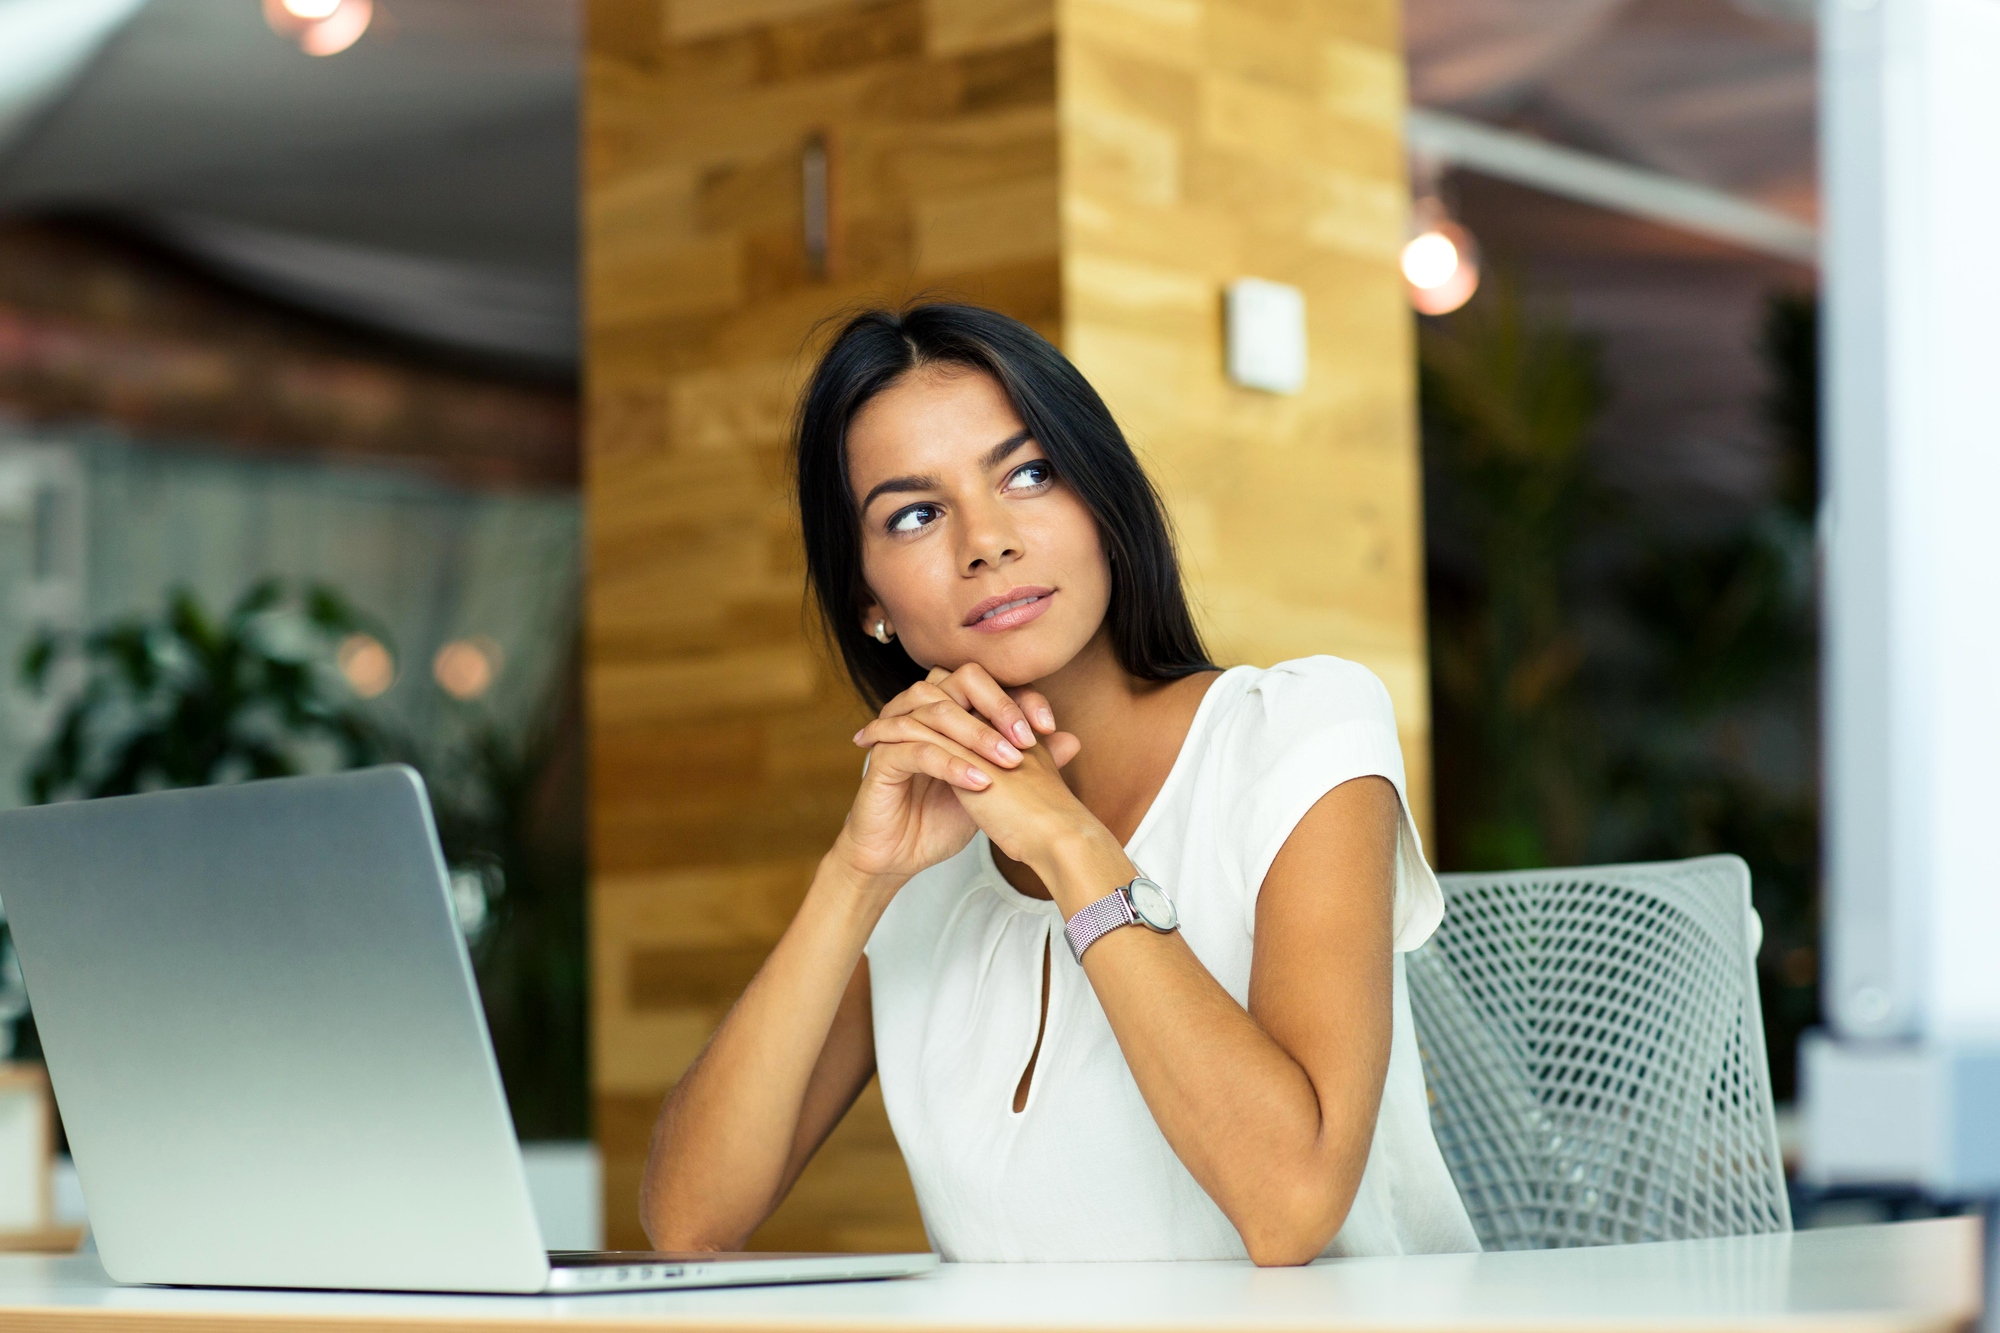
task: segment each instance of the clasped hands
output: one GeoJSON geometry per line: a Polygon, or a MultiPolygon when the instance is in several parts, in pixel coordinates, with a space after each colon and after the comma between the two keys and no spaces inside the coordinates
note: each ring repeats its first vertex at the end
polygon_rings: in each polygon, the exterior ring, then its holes
{"type": "Polygon", "coordinates": [[[1059,772],[1082,748],[1077,736],[1059,729],[1045,697],[1031,689],[1006,690],[976,663],[949,672],[939,668],[885,705],[878,717],[854,735],[854,744],[870,751],[869,765],[835,848],[855,871],[872,879],[901,881],[959,852],[981,828],[1002,852],[1036,870],[1046,880],[1067,847],[1116,841],[1070,790],[1059,772]]]}

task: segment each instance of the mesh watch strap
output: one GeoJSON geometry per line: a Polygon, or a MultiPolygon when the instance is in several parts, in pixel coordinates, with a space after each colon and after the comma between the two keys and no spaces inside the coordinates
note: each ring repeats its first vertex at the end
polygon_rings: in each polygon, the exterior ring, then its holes
{"type": "Polygon", "coordinates": [[[1066,922],[1065,933],[1074,957],[1079,963],[1086,949],[1099,938],[1113,929],[1136,923],[1138,919],[1130,904],[1125,888],[1121,886],[1102,898],[1081,909],[1066,922]]]}

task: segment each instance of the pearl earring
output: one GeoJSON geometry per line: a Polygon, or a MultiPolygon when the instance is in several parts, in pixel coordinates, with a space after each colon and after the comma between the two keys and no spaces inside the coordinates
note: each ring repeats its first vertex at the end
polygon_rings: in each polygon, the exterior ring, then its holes
{"type": "Polygon", "coordinates": [[[873,635],[879,643],[886,645],[891,641],[892,635],[888,628],[886,620],[878,619],[874,624],[873,635]]]}

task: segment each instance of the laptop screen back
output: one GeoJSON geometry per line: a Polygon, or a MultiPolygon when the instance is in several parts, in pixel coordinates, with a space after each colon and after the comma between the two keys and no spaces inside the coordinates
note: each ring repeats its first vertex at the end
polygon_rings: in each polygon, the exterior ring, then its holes
{"type": "Polygon", "coordinates": [[[422,782],[409,768],[389,767],[323,777],[295,778],[0,812],[0,900],[11,923],[101,1257],[112,1277],[127,1282],[432,1290],[538,1291],[548,1272],[465,946],[458,932],[422,782]]]}

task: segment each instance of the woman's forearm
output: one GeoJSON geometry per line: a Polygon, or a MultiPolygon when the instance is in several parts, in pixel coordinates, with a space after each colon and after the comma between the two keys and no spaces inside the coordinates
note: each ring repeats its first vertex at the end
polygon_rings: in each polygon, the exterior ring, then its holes
{"type": "Polygon", "coordinates": [[[1147,1105],[1179,1158],[1236,1227],[1251,1257],[1262,1265],[1303,1263],[1321,1252],[1343,1222],[1359,1185],[1379,1101],[1382,1076],[1355,1069],[1351,1086],[1324,1097],[1304,1070],[1208,973],[1178,933],[1162,936],[1138,929],[1115,932],[1091,949],[1086,968],[1147,1105]]]}
{"type": "MultiPolygon", "coordinates": [[[[1348,1076],[1318,1088],[1307,1072],[1208,972],[1179,933],[1159,934],[1141,927],[1107,933],[1085,953],[1084,967],[1148,1107],[1176,1154],[1238,1230],[1252,1258],[1262,1264],[1301,1263],[1322,1251],[1344,1220],[1366,1164],[1387,1058],[1358,1060],[1348,1076]]],[[[1137,872],[1113,839],[1077,839],[1037,867],[1067,918],[1137,872]]]]}
{"type": "Polygon", "coordinates": [[[872,1073],[873,1055],[864,991],[857,1006],[850,993],[863,947],[894,887],[867,883],[829,858],[822,863],[795,918],[704,1050],[668,1096],[656,1127],[642,1191],[642,1216],[654,1245],[663,1249],[738,1249],[781,1199],[798,1167],[872,1073]]]}

